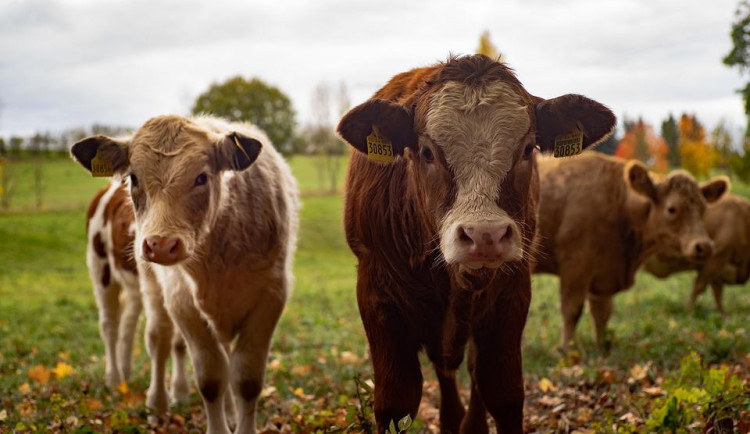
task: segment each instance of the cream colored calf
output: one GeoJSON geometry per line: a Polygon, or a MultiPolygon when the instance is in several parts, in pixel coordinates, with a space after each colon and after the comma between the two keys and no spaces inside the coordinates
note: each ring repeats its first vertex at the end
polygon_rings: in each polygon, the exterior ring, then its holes
{"type": "MultiPolygon", "coordinates": [[[[184,337],[193,362],[197,383],[205,403],[209,433],[228,433],[234,411],[227,390],[231,389],[239,408],[236,433],[254,433],[257,400],[262,388],[271,337],[285,304],[292,280],[291,265],[298,225],[296,184],[288,167],[260,130],[249,124],[231,124],[212,117],[185,118],[174,116],[151,118],[128,139],[114,139],[102,136],[89,137],[73,145],[72,154],[86,169],[128,178],[135,211],[136,233],[136,258],[144,275],[152,274],[157,285],[145,289],[150,298],[163,296],[164,306],[184,337]]],[[[166,353],[167,322],[162,322],[164,329],[154,328],[154,340],[166,353]]],[[[158,402],[159,393],[151,388],[148,397],[158,402]]],[[[158,350],[151,353],[153,358],[165,357],[158,350]]],[[[162,315],[154,309],[149,318],[162,315]]]]}

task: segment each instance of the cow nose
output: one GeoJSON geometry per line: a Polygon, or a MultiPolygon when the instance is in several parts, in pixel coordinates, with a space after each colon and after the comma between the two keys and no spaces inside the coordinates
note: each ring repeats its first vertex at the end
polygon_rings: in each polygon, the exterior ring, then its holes
{"type": "Polygon", "coordinates": [[[457,230],[459,242],[466,251],[467,255],[470,260],[496,260],[501,259],[508,249],[509,241],[512,235],[512,231],[509,224],[476,224],[472,225],[459,225],[457,230]]]}
{"type": "Polygon", "coordinates": [[[184,246],[180,239],[175,237],[170,237],[152,236],[146,238],[143,243],[143,249],[147,260],[153,262],[164,265],[170,265],[174,264],[183,258],[185,251],[184,246]]]}
{"type": "Polygon", "coordinates": [[[713,254],[714,247],[714,243],[708,239],[703,241],[698,241],[694,243],[692,254],[697,259],[705,259],[713,254]]]}

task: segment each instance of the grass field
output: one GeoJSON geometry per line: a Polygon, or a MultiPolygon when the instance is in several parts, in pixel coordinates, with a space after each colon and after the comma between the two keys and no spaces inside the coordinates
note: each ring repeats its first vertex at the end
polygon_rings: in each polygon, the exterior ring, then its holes
{"type": "MultiPolygon", "coordinates": [[[[692,283],[692,274],[683,274],[661,281],[641,272],[633,289],[615,297],[615,313],[611,321],[612,350],[606,355],[593,344],[593,326],[587,313],[579,324],[580,354],[560,355],[557,278],[535,275],[531,312],[525,332],[524,359],[527,388],[526,425],[530,432],[631,432],[658,431],[675,423],[689,432],[700,432],[711,419],[729,413],[739,421],[745,413],[750,424],[750,397],[747,380],[750,361],[750,286],[726,288],[726,317],[718,315],[707,293],[693,313],[684,308],[692,283]],[[657,412],[663,411],[662,428],[645,428],[657,412]]],[[[48,174],[46,207],[57,211],[26,213],[35,203],[19,195],[13,213],[0,215],[0,432],[24,431],[95,432],[192,432],[204,429],[200,398],[194,389],[191,404],[175,409],[170,418],[149,426],[143,400],[148,381],[148,360],[141,338],[136,349],[135,374],[128,385],[111,392],[104,386],[103,346],[98,334],[96,308],[85,265],[84,207],[102,180],[92,180],[70,160],[45,161],[44,174],[48,174]],[[54,198],[56,193],[66,194],[67,199],[54,198]]],[[[325,432],[335,426],[355,431],[368,430],[371,370],[355,298],[355,261],[345,244],[341,226],[341,198],[336,195],[306,194],[303,199],[302,222],[295,268],[296,282],[294,293],[275,335],[263,399],[259,408],[260,425],[286,432],[325,432]]],[[[434,376],[425,368],[424,402],[415,429],[435,432],[437,396],[434,376]]],[[[314,162],[296,156],[291,163],[303,191],[319,191],[314,162]]],[[[468,382],[464,367],[460,376],[464,392],[468,382]]]]}

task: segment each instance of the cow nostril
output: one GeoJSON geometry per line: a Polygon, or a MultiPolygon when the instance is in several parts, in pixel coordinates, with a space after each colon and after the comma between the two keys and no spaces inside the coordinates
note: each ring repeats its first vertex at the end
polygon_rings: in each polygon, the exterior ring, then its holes
{"type": "Polygon", "coordinates": [[[512,236],[512,228],[509,226],[508,226],[505,233],[501,238],[500,240],[501,242],[504,240],[510,240],[512,236]]]}
{"type": "Polygon", "coordinates": [[[178,242],[180,241],[175,241],[173,244],[173,245],[169,252],[171,254],[175,254],[177,251],[180,243],[178,242]]]}
{"type": "Polygon", "coordinates": [[[461,242],[473,244],[474,242],[472,238],[468,235],[464,227],[459,225],[458,229],[459,237],[458,237],[461,242]]]}

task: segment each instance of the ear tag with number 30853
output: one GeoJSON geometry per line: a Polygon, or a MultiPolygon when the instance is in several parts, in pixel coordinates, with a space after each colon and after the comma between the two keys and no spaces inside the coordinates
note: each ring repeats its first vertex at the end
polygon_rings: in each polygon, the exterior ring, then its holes
{"type": "Polygon", "coordinates": [[[583,131],[576,129],[575,130],[567,134],[560,135],[555,138],[553,156],[556,158],[573,156],[580,154],[583,150],[583,131]]]}
{"type": "Polygon", "coordinates": [[[92,176],[97,177],[108,177],[114,174],[112,163],[101,156],[101,149],[97,149],[96,155],[91,161],[91,172],[92,176]]]}
{"type": "Polygon", "coordinates": [[[366,138],[368,158],[377,161],[390,163],[394,161],[393,147],[390,141],[386,138],[378,134],[376,127],[373,126],[371,133],[366,138]]]}

